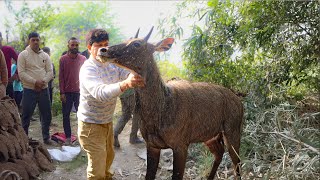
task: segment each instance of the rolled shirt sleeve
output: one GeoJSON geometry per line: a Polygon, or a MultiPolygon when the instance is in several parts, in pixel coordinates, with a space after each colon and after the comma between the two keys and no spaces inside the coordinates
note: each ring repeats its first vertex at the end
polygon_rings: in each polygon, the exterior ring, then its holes
{"type": "Polygon", "coordinates": [[[80,71],[80,76],[79,74],[80,81],[81,83],[91,96],[100,101],[106,101],[114,98],[118,96],[122,93],[120,87],[120,83],[118,82],[112,83],[108,84],[111,80],[107,78],[109,77],[103,77],[101,76],[106,76],[105,74],[101,74],[97,68],[93,67],[83,66],[80,71]]]}

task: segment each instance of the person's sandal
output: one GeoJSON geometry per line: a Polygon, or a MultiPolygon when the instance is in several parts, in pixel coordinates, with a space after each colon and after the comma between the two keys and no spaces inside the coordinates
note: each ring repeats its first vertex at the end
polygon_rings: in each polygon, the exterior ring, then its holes
{"type": "Polygon", "coordinates": [[[119,139],[118,141],[118,136],[114,136],[114,145],[113,143],[114,147],[115,147],[119,148],[120,146],[119,139]]]}
{"type": "Polygon", "coordinates": [[[65,142],[64,143],[65,146],[71,146],[72,145],[71,138],[66,138],[65,142]]]}
{"type": "Polygon", "coordinates": [[[58,144],[54,141],[50,139],[46,140],[44,140],[43,143],[47,145],[53,146],[57,146],[58,144]]]}

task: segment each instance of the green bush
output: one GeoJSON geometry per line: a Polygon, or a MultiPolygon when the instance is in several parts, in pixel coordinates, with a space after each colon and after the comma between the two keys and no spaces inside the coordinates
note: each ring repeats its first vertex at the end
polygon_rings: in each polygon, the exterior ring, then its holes
{"type": "Polygon", "coordinates": [[[62,104],[60,100],[60,94],[59,89],[55,87],[53,90],[53,101],[51,109],[52,109],[52,116],[57,116],[62,114],[62,104]]]}
{"type": "Polygon", "coordinates": [[[159,60],[157,62],[161,75],[165,82],[173,78],[187,79],[186,75],[185,71],[183,67],[177,67],[179,66],[175,64],[170,62],[167,60],[159,60]]]}

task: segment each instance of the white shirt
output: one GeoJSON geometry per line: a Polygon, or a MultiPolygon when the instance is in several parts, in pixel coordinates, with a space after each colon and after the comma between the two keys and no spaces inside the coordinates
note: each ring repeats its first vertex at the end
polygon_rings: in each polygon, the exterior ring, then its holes
{"type": "Polygon", "coordinates": [[[126,79],[129,73],[129,72],[110,63],[102,63],[93,59],[87,59],[80,69],[79,77],[80,83],[80,101],[77,114],[78,120],[90,123],[102,124],[111,123],[116,104],[116,100],[118,96],[122,93],[120,87],[119,82],[126,79]]]}

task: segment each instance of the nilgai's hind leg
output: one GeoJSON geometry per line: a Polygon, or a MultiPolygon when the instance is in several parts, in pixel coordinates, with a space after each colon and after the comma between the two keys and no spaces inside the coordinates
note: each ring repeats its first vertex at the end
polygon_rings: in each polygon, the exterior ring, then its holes
{"type": "Polygon", "coordinates": [[[185,167],[186,160],[188,151],[188,146],[183,146],[185,147],[179,147],[175,149],[173,149],[173,171],[172,180],[182,180],[183,178],[185,167]]]}
{"type": "Polygon", "coordinates": [[[205,143],[208,147],[210,151],[215,157],[214,163],[211,171],[209,177],[208,175],[208,180],[210,180],[214,179],[217,169],[221,163],[224,152],[224,146],[222,137],[222,133],[220,133],[205,143]]]}
{"type": "Polygon", "coordinates": [[[239,157],[240,141],[240,136],[231,136],[235,134],[241,134],[239,133],[233,132],[228,134],[224,133],[224,141],[226,145],[231,159],[233,164],[235,179],[241,179],[240,168],[241,165],[239,157]],[[232,135],[229,135],[230,134],[232,135]]]}
{"type": "Polygon", "coordinates": [[[147,146],[147,171],[145,179],[148,180],[154,180],[156,175],[157,170],[159,162],[160,154],[161,149],[159,149],[147,146]]]}

